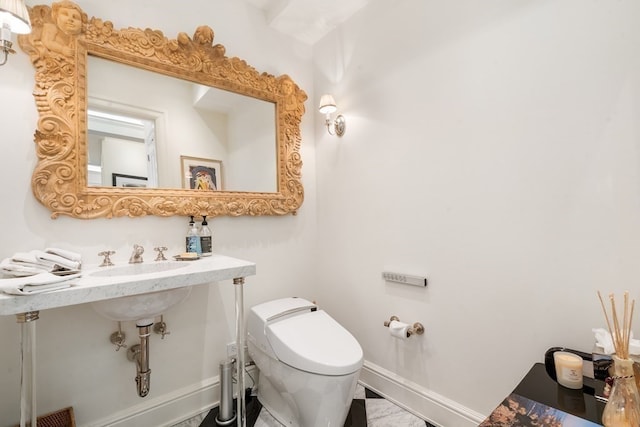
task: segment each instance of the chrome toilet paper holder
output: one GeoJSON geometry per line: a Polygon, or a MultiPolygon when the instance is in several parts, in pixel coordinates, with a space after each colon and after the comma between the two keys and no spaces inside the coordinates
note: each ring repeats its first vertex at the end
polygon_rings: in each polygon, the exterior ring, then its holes
{"type": "MultiPolygon", "coordinates": [[[[425,329],[423,325],[419,322],[415,322],[407,331],[407,337],[411,337],[410,336],[415,334],[420,335],[424,334],[425,329]]],[[[395,316],[391,316],[389,320],[384,322],[384,327],[389,327],[392,321],[401,321],[398,317],[394,315],[395,316]]]]}

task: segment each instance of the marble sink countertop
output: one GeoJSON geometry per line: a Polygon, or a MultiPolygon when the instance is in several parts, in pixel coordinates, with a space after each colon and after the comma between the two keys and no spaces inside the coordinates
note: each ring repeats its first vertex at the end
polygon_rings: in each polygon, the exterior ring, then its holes
{"type": "MultiPolygon", "coordinates": [[[[186,266],[175,269],[135,275],[91,276],[91,272],[122,268],[127,263],[119,263],[112,267],[85,266],[82,270],[82,277],[69,281],[74,285],[69,288],[51,292],[32,295],[11,295],[0,293],[0,315],[9,315],[86,303],[132,295],[155,292],[249,276],[257,274],[255,263],[221,255],[214,255],[191,261],[182,261],[186,266]]],[[[177,261],[150,261],[145,264],[166,262],[171,264],[177,261]]]]}

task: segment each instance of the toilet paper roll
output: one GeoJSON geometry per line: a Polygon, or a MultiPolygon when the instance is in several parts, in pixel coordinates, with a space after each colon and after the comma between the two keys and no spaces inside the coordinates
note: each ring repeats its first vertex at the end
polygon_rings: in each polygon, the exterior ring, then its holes
{"type": "Polygon", "coordinates": [[[390,334],[394,337],[400,339],[407,339],[409,335],[408,336],[408,331],[410,327],[408,324],[394,320],[390,322],[389,327],[390,334]]]}

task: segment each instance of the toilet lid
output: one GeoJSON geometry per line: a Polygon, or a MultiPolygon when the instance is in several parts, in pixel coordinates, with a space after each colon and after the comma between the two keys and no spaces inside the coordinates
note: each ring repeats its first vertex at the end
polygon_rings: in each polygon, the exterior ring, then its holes
{"type": "Polygon", "coordinates": [[[353,336],[325,312],[320,310],[303,314],[271,322],[266,327],[266,336],[275,354],[280,361],[300,370],[323,375],[346,375],[357,371],[363,364],[363,353],[359,344],[353,336]]]}

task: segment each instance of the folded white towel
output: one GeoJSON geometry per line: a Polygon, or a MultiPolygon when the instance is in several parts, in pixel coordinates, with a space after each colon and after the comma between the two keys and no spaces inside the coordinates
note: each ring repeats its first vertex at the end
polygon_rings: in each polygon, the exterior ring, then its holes
{"type": "Polygon", "coordinates": [[[69,260],[77,262],[81,262],[82,261],[81,254],[67,250],[59,248],[50,247],[45,249],[45,252],[56,255],[60,256],[69,260]]]}
{"type": "Polygon", "coordinates": [[[6,258],[0,262],[0,273],[11,276],[16,276],[20,277],[25,276],[29,276],[45,272],[49,272],[53,270],[53,267],[48,267],[44,265],[40,264],[24,263],[25,262],[14,261],[10,258],[6,258]]]}
{"type": "Polygon", "coordinates": [[[57,283],[42,285],[27,285],[11,287],[1,288],[2,292],[12,295],[33,295],[48,292],[52,292],[58,290],[69,288],[73,285],[67,282],[63,282],[61,283],[57,283]]]}
{"type": "Polygon", "coordinates": [[[81,266],[81,255],[71,251],[57,248],[48,248],[44,251],[38,250],[33,250],[29,252],[17,252],[10,258],[5,259],[0,262],[0,273],[10,276],[19,277],[29,276],[45,272],[52,272],[62,270],[79,270],[81,266]]]}
{"type": "Polygon", "coordinates": [[[28,253],[24,252],[19,252],[14,254],[11,258],[11,262],[15,264],[33,267],[38,267],[50,271],[54,269],[55,263],[51,261],[39,260],[34,250],[28,253]]]}
{"type": "Polygon", "coordinates": [[[14,262],[28,263],[35,264],[39,264],[39,263],[34,253],[28,252],[16,252],[10,259],[14,262]]]}
{"type": "Polygon", "coordinates": [[[52,264],[64,268],[72,270],[76,270],[80,269],[81,263],[58,255],[39,250],[35,250],[30,253],[34,254],[38,262],[45,265],[52,264]]]}
{"type": "Polygon", "coordinates": [[[67,288],[73,285],[72,280],[82,276],[78,270],[73,272],[42,273],[27,277],[0,279],[0,290],[8,294],[19,295],[30,295],[67,288]]]}

